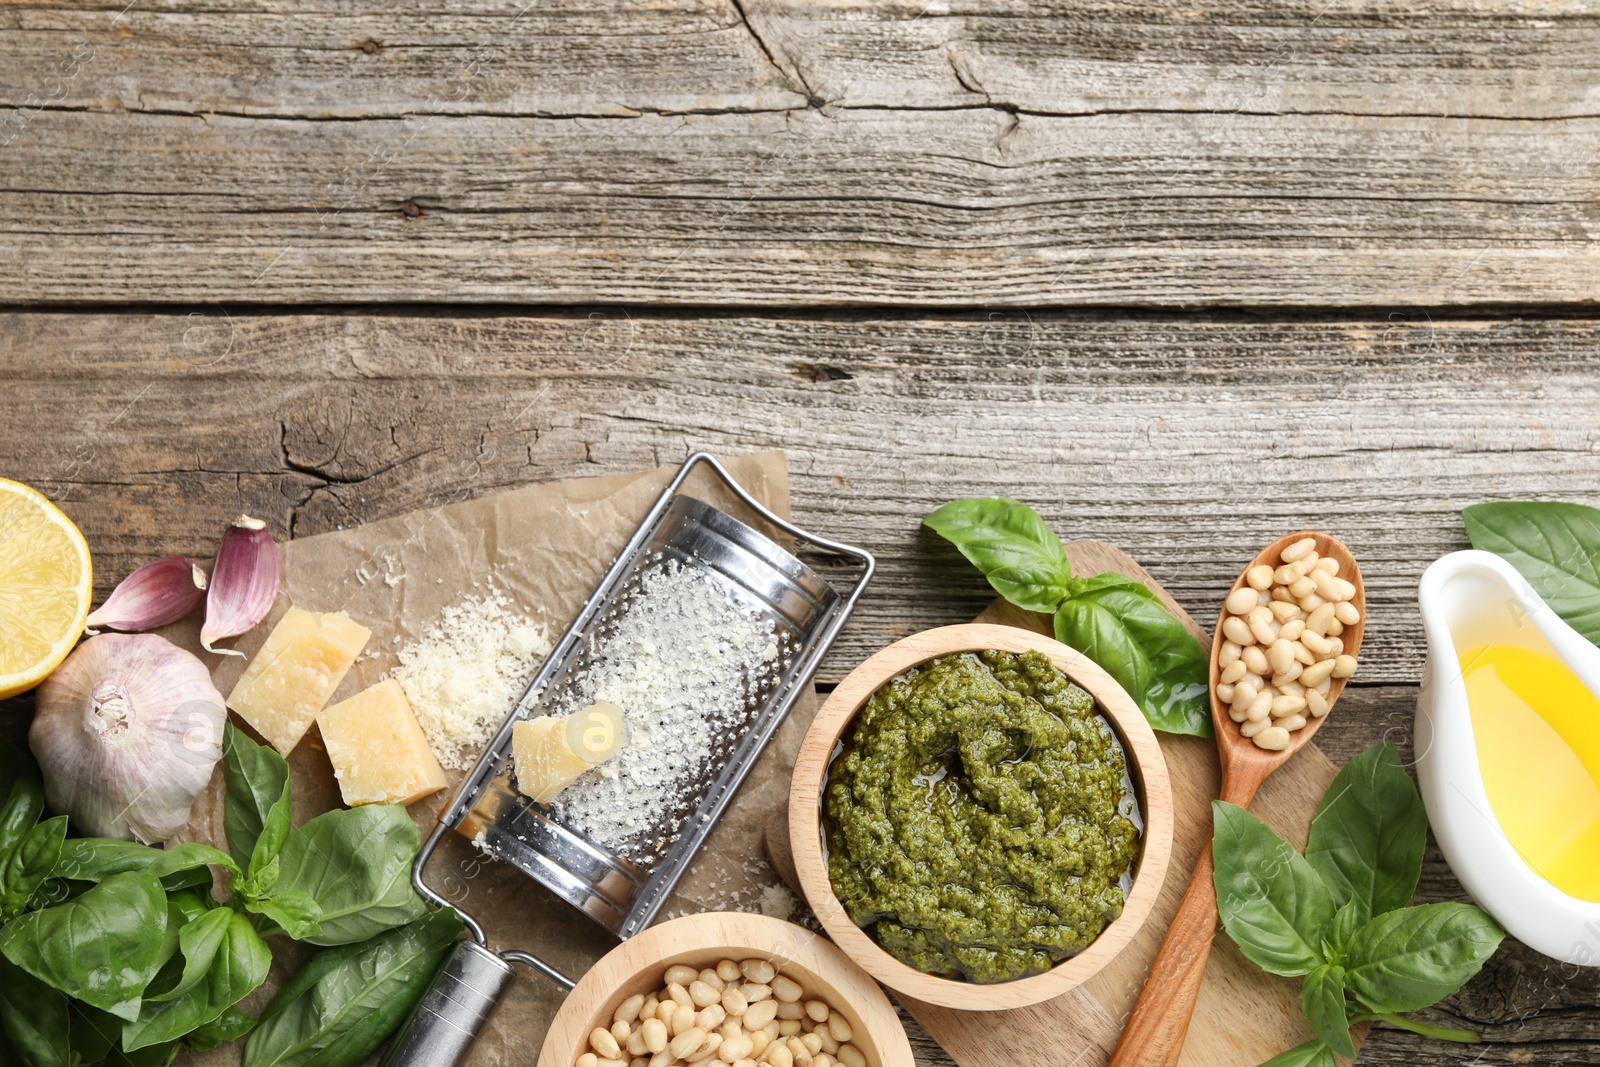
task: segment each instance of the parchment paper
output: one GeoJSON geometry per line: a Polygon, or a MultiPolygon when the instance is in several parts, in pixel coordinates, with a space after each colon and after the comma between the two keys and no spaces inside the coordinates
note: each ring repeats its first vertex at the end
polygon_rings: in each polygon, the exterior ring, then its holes
{"type": "MultiPolygon", "coordinates": [[[[290,605],[314,611],[344,610],[374,632],[367,648],[331,700],[332,704],[376,682],[398,663],[397,652],[437,621],[442,608],[495,586],[524,613],[547,625],[552,641],[558,639],[676,469],[537,485],[283,544],[283,582],[273,614],[235,647],[251,656],[290,605]]],[[[486,858],[458,834],[447,834],[429,867],[431,885],[484,925],[493,947],[531,950],[575,978],[617,943],[612,936],[513,868],[486,858]]],[[[761,911],[764,896],[781,911],[792,898],[766,862],[761,840],[766,818],[786,797],[795,754],[816,707],[809,691],[801,697],[661,916],[713,910],[761,911]]],[[[563,991],[522,970],[467,1061],[475,1067],[532,1064],[563,991]]],[[[320,735],[314,725],[290,756],[294,825],[342,804],[320,735]]],[[[726,460],[729,470],[753,496],[782,516],[789,513],[787,470],[781,451],[726,460]]],[[[220,765],[181,839],[205,841],[225,849],[220,765]]],[[[271,940],[275,963],[267,983],[241,1005],[258,1012],[310,951],[282,937],[271,940]]],[[[465,773],[449,772],[450,788],[411,806],[411,812],[425,839],[465,773]]],[[[742,506],[701,470],[685,490],[745,519],[742,506]]],[[[185,1054],[178,1062],[220,1067],[240,1063],[243,1041],[202,1055],[185,1054]]],[[[217,665],[212,677],[226,696],[247,661],[231,656],[217,665]]]]}

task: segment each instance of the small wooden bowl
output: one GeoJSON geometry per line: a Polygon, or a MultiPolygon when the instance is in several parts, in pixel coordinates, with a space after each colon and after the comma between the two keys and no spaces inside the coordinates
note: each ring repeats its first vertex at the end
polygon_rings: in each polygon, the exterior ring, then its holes
{"type": "Polygon", "coordinates": [[[885,993],[830,941],[791,923],[760,915],[734,912],[692,914],[647,928],[608,953],[582,977],[557,1012],[540,1051],[536,1067],[572,1067],[595,1027],[610,1028],[617,1006],[630,995],[659,992],[666,968],[680,963],[703,969],[724,959],[764,958],[844,1016],[854,1032],[850,1043],[862,1051],[870,1067],[914,1067],[914,1057],[903,1026],[885,993]]]}
{"type": "Polygon", "coordinates": [[[823,705],[802,743],[790,790],[789,825],[796,870],[806,899],[829,934],[860,967],[891,988],[927,1003],[963,1010],[1005,1010],[1049,1000],[1085,982],[1129,944],[1155,904],[1169,864],[1174,828],[1174,808],[1166,764],[1155,735],[1135,702],[1110,675],[1083,654],[1051,638],[1014,627],[974,623],[937,628],[913,635],[880,650],[850,673],[823,705]],[[1121,916],[1108,925],[1087,949],[1041,974],[1004,983],[979,984],[928,975],[897,960],[854,924],[833,891],[824,856],[820,822],[820,793],[837,744],[858,711],[880,686],[911,667],[941,655],[990,649],[1011,652],[1040,651],[1095,699],[1123,743],[1145,824],[1131,889],[1121,916]]]}

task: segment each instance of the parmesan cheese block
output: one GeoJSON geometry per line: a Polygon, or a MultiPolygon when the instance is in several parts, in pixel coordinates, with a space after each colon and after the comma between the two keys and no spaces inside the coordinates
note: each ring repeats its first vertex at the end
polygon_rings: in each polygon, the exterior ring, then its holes
{"type": "Polygon", "coordinates": [[[515,722],[512,735],[514,766],[519,791],[541,804],[547,804],[582,774],[615,755],[622,743],[622,709],[615,704],[595,704],[565,717],[548,716],[515,722]]]}
{"type": "Polygon", "coordinates": [[[343,679],[370,636],[370,631],[342,612],[319,614],[291,607],[279,621],[228,697],[227,705],[239,714],[283,756],[289,755],[343,679]]]}
{"type": "Polygon", "coordinates": [[[389,678],[321,712],[316,718],[345,803],[350,807],[375,803],[408,804],[442,789],[447,783],[443,770],[427,742],[400,683],[389,678]]]}

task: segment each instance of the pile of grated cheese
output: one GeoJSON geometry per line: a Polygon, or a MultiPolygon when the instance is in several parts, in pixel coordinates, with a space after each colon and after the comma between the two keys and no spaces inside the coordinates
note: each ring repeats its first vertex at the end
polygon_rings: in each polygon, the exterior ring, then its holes
{"type": "Polygon", "coordinates": [[[715,745],[726,741],[747,717],[749,699],[772,672],[780,651],[772,619],[734,601],[719,581],[700,568],[671,563],[643,572],[637,589],[601,647],[592,649],[595,661],[554,714],[565,714],[597,701],[622,706],[627,737],[621,753],[582,776],[555,799],[556,813],[571,827],[604,846],[620,850],[682,805],[703,778],[715,745]]]}
{"type": "Polygon", "coordinates": [[[470,768],[513,708],[552,647],[546,629],[520,612],[504,594],[496,590],[480,596],[469,596],[442,611],[439,621],[398,654],[400,663],[390,675],[402,685],[435,756],[445,768],[460,770],[470,768]]]}

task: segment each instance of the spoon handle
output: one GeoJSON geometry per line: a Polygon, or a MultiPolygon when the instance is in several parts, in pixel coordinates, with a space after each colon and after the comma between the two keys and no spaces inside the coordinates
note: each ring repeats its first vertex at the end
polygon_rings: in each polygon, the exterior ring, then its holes
{"type": "Polygon", "coordinates": [[[1178,1063],[1211,949],[1218,918],[1211,849],[1208,843],[1198,862],[1181,903],[1149,971],[1147,979],[1110,1062],[1110,1067],[1173,1067],[1178,1063]]]}

